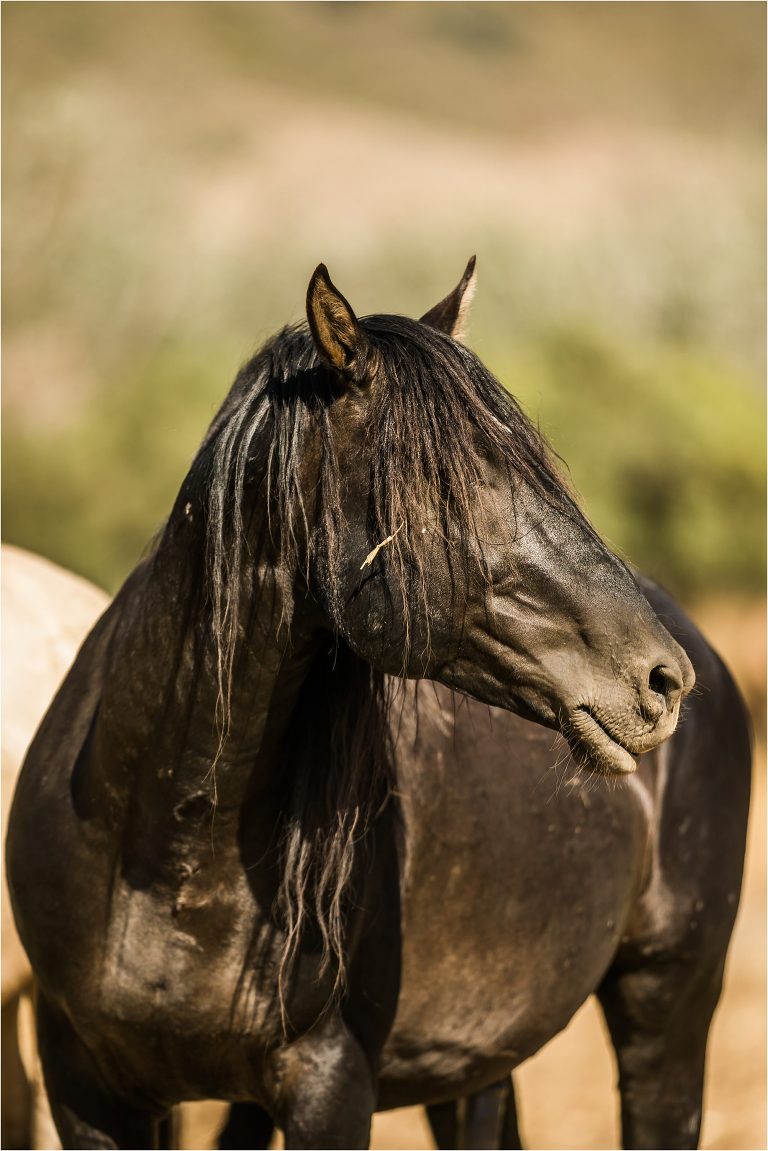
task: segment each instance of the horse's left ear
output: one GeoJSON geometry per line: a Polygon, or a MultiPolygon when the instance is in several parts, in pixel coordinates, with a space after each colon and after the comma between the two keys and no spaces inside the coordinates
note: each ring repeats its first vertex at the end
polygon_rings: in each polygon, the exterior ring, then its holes
{"type": "Polygon", "coordinates": [[[339,373],[350,376],[363,365],[367,339],[349,303],[333,284],[325,265],[321,263],[312,275],[307,292],[307,317],[315,346],[322,359],[339,373]]]}
{"type": "Polygon", "coordinates": [[[457,287],[446,297],[421,317],[421,322],[429,325],[451,336],[458,341],[465,338],[468,313],[476,288],[476,256],[472,255],[457,287]]]}

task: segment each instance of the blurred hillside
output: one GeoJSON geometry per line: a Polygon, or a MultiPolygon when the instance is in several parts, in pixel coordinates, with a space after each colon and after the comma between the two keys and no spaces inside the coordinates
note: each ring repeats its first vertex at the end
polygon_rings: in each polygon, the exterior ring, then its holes
{"type": "Polygon", "coordinates": [[[566,461],[589,514],[615,546],[682,597],[761,591],[764,585],[765,7],[751,3],[39,4],[19,2],[3,6],[3,530],[5,539],[36,550],[114,590],[162,521],[204,430],[241,362],[279,325],[300,318],[308,276],[321,259],[356,310],[422,313],[454,285],[471,253],[477,251],[480,280],[470,342],[541,426],[566,461]]]}

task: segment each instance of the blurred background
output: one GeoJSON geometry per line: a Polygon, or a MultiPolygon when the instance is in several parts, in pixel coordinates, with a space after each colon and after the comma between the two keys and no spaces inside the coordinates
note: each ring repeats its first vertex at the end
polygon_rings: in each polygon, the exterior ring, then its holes
{"type": "MultiPolygon", "coordinates": [[[[206,426],[242,362],[280,325],[301,318],[308,277],[321,259],[356,311],[423,313],[452,287],[475,251],[480,271],[469,342],[540,425],[565,461],[589,516],[615,548],[665,585],[684,603],[734,668],[755,714],[760,749],[764,746],[765,626],[765,5],[756,3],[17,3],[3,5],[3,535],[115,591],[165,517],[206,426]]],[[[713,1032],[705,1147],[765,1147],[765,985],[764,752],[760,751],[749,875],[725,998],[713,1032]]],[[[611,1063],[596,1020],[588,1014],[521,1073],[523,1127],[530,1146],[611,1147],[617,1139],[611,1063]]],[[[378,1120],[378,1146],[430,1146],[417,1112],[378,1120]]]]}

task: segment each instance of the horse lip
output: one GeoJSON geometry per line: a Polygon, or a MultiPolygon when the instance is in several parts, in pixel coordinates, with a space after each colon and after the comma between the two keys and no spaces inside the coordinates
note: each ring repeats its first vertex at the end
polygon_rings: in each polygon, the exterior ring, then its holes
{"type": "Polygon", "coordinates": [[[563,728],[563,733],[577,761],[583,761],[586,756],[585,766],[604,774],[617,774],[624,775],[634,773],[637,768],[636,756],[639,752],[633,752],[607,728],[598,716],[587,706],[583,705],[574,709],[570,714],[563,728]]]}

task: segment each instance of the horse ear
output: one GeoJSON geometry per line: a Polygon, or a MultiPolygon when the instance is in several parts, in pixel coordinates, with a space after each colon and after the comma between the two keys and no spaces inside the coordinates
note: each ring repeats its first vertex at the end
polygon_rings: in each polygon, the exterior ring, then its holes
{"type": "Polygon", "coordinates": [[[451,336],[457,340],[465,339],[468,311],[476,290],[476,256],[472,255],[457,287],[446,297],[421,317],[421,322],[433,327],[451,336]]]}
{"type": "Polygon", "coordinates": [[[341,374],[351,375],[357,363],[361,364],[361,353],[366,344],[366,338],[349,303],[333,284],[325,265],[321,263],[312,275],[307,292],[307,315],[310,329],[316,349],[323,360],[341,374]]]}

